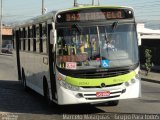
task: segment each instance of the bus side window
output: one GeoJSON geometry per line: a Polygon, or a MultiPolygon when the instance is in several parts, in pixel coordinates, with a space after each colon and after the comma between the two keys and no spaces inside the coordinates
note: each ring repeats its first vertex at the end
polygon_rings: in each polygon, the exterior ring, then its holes
{"type": "Polygon", "coordinates": [[[33,28],[34,27],[30,26],[30,51],[34,52],[33,51],[33,28]]]}
{"type": "Polygon", "coordinates": [[[28,51],[30,51],[30,27],[28,27],[28,51]]]}
{"type": "Polygon", "coordinates": [[[36,37],[35,35],[36,39],[36,52],[40,52],[40,29],[39,25],[36,25],[36,37]]]}
{"type": "Polygon", "coordinates": [[[47,53],[47,28],[46,23],[43,23],[42,26],[42,49],[43,53],[47,53]]]}
{"type": "Polygon", "coordinates": [[[20,43],[21,49],[20,49],[22,52],[23,48],[23,30],[24,29],[20,28],[20,43]]]}
{"type": "Polygon", "coordinates": [[[36,51],[36,28],[34,24],[33,27],[33,51],[36,51]]]}
{"type": "Polygon", "coordinates": [[[40,39],[39,37],[40,41],[39,46],[40,52],[43,52],[43,48],[42,39],[42,24],[39,25],[40,33],[40,39]]]}
{"type": "Polygon", "coordinates": [[[19,50],[22,50],[22,37],[21,39],[22,33],[20,28],[19,30],[19,39],[20,37],[19,42],[19,50]]]}
{"type": "Polygon", "coordinates": [[[25,31],[25,37],[24,35],[25,39],[24,37],[25,41],[25,50],[28,51],[28,28],[26,26],[25,31]]]}
{"type": "Polygon", "coordinates": [[[25,36],[25,28],[23,28],[22,36],[23,46],[23,51],[25,51],[26,47],[25,41],[26,43],[25,36]]]}

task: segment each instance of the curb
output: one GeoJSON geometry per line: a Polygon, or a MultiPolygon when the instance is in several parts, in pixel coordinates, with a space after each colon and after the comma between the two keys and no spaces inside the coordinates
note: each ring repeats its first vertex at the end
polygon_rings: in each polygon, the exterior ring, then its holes
{"type": "Polygon", "coordinates": [[[151,82],[160,84],[160,81],[156,80],[149,79],[145,78],[141,78],[142,81],[151,82]]]}
{"type": "Polygon", "coordinates": [[[0,53],[0,55],[11,56],[13,55],[11,54],[0,53]]]}

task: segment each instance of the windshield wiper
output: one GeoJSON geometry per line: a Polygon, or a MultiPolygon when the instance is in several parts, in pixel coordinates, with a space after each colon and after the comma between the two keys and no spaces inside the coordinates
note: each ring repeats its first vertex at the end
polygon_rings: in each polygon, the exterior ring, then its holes
{"type": "Polygon", "coordinates": [[[118,21],[114,22],[113,21],[112,28],[112,32],[114,32],[118,25],[118,21]]]}
{"type": "MultiPolygon", "coordinates": [[[[112,32],[110,33],[113,33],[117,27],[118,25],[118,21],[114,22],[112,24],[112,32]]],[[[106,32],[105,37],[106,42],[109,41],[107,42],[111,42],[112,34],[107,35],[107,34],[106,32]]]]}
{"type": "MultiPolygon", "coordinates": [[[[112,30],[110,34],[108,36],[106,32],[105,34],[105,39],[107,46],[110,42],[111,44],[112,38],[112,36],[118,25],[118,21],[116,21],[112,23],[112,30]],[[112,33],[112,34],[111,35],[111,33],[112,33]]],[[[107,48],[107,52],[109,56],[109,54],[108,47],[107,48]]]]}
{"type": "Polygon", "coordinates": [[[82,31],[81,27],[77,24],[73,24],[71,27],[75,29],[77,29],[75,30],[79,33],[83,32],[82,31]]]}

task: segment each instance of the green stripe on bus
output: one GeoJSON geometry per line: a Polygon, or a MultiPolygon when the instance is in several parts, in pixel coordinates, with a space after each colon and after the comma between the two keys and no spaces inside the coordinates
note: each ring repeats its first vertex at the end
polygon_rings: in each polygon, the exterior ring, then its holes
{"type": "Polygon", "coordinates": [[[103,83],[105,83],[105,85],[111,85],[125,82],[130,80],[137,74],[133,71],[127,74],[114,77],[105,78],[89,79],[79,78],[75,78],[67,76],[66,78],[66,82],[67,82],[72,85],[77,86],[99,86],[103,83]]]}

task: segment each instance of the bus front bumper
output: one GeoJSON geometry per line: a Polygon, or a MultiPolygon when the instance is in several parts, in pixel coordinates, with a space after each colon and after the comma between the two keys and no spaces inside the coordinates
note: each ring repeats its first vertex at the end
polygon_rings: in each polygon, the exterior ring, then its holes
{"type": "Polygon", "coordinates": [[[58,95],[58,104],[60,105],[75,104],[79,104],[88,103],[93,104],[104,103],[108,101],[111,101],[124,99],[137,98],[141,96],[141,85],[140,80],[137,80],[136,83],[132,84],[128,86],[127,87],[123,84],[117,87],[110,87],[95,89],[90,88],[90,89],[83,91],[72,91],[61,86],[60,85],[58,91],[57,89],[58,95]],[[111,93],[107,96],[102,96],[104,97],[97,96],[97,92],[105,92],[108,91],[111,93]]]}

